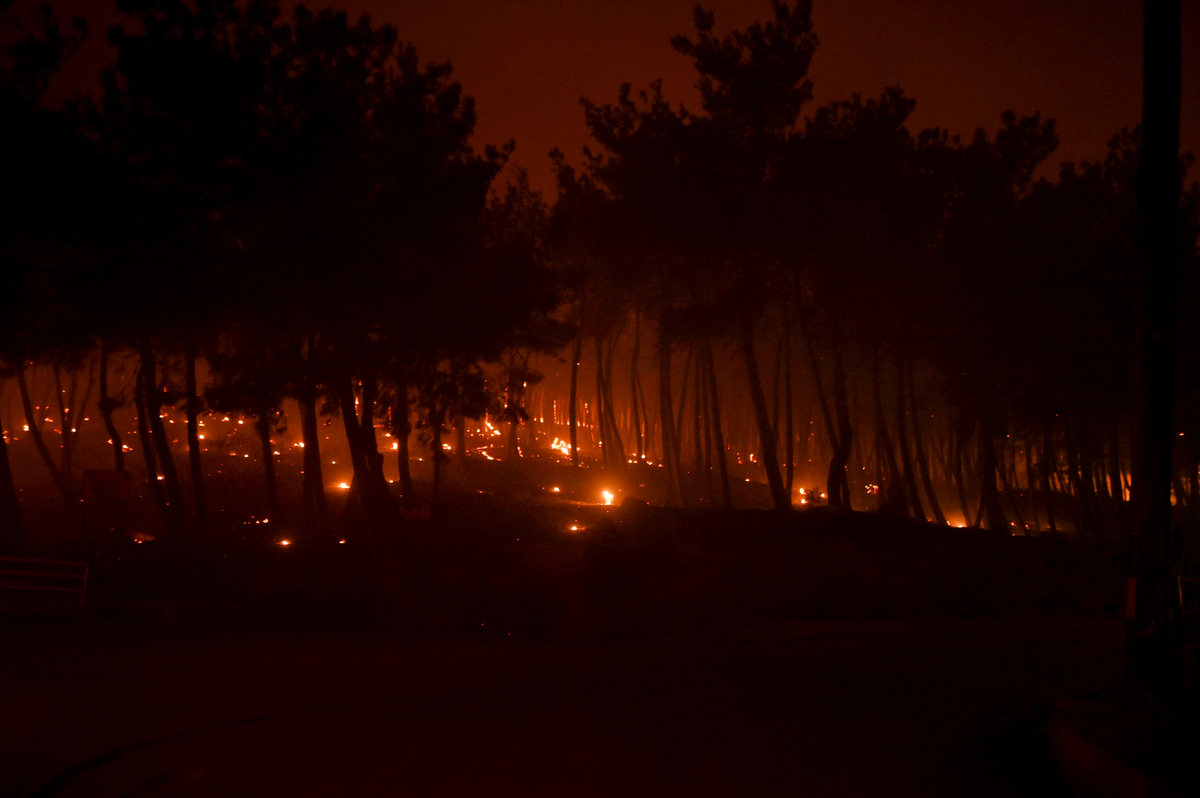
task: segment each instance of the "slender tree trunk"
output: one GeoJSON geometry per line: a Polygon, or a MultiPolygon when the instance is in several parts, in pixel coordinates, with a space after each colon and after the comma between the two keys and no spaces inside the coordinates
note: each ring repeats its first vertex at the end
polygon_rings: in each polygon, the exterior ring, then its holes
{"type": "Polygon", "coordinates": [[[335,392],[339,403],[353,471],[352,480],[352,492],[357,492],[365,488],[366,468],[353,381],[349,377],[337,380],[335,392]]]}
{"type": "Polygon", "coordinates": [[[981,502],[986,521],[987,527],[994,532],[1010,534],[1009,525],[999,498],[997,483],[997,462],[994,444],[994,428],[987,410],[979,430],[979,465],[981,502]]]}
{"type": "Polygon", "coordinates": [[[726,509],[731,509],[731,492],[727,465],[725,441],[722,426],[722,417],[719,398],[719,388],[716,378],[714,361],[710,339],[706,337],[703,343],[706,366],[711,412],[711,428],[714,440],[717,464],[721,488],[722,506],[726,509]]]}
{"type": "Polygon", "coordinates": [[[271,420],[275,410],[265,402],[259,405],[255,427],[260,439],[264,466],[264,474],[268,504],[269,517],[279,522],[280,508],[277,490],[273,449],[270,437],[271,433],[271,420]]]}
{"type": "Polygon", "coordinates": [[[440,413],[432,424],[431,437],[431,455],[433,472],[431,501],[436,504],[438,500],[441,477],[441,469],[444,456],[442,448],[442,429],[443,423],[440,413]]]}
{"type": "Polygon", "coordinates": [[[694,357],[694,350],[689,348],[685,363],[681,382],[679,399],[674,414],[676,425],[673,436],[675,447],[675,457],[679,467],[679,474],[681,486],[681,496],[684,503],[688,504],[690,500],[690,485],[685,481],[682,466],[682,455],[686,416],[684,412],[688,396],[694,357]]]}
{"type": "Polygon", "coordinates": [[[644,438],[643,434],[638,391],[639,386],[638,363],[640,352],[640,312],[634,311],[634,339],[631,357],[630,379],[632,423],[636,445],[636,461],[640,464],[645,458],[644,438]]]}
{"type": "MultiPolygon", "coordinates": [[[[834,397],[839,429],[837,438],[839,446],[831,463],[830,476],[834,478],[841,498],[838,506],[847,511],[853,510],[848,478],[847,467],[852,449],[854,436],[850,418],[848,389],[842,352],[838,347],[833,354],[834,397]]],[[[827,493],[830,497],[835,494],[827,493]]]]}
{"type": "Polygon", "coordinates": [[[679,473],[678,448],[674,439],[676,426],[673,414],[673,403],[671,385],[671,343],[662,330],[661,319],[658,340],[660,428],[662,452],[661,458],[667,470],[668,486],[667,502],[671,505],[679,505],[682,500],[681,482],[679,473]]]}
{"type": "Polygon", "coordinates": [[[7,438],[0,429],[0,554],[9,555],[16,554],[20,548],[22,540],[22,528],[18,500],[8,453],[7,438]]]}
{"type": "Polygon", "coordinates": [[[362,391],[362,413],[359,429],[364,461],[367,468],[367,475],[373,503],[373,510],[386,512],[392,509],[393,499],[383,470],[384,458],[378,449],[378,442],[375,423],[378,391],[378,380],[372,372],[364,376],[362,391]]]}
{"type": "Polygon", "coordinates": [[[703,370],[702,357],[697,357],[693,380],[693,393],[694,397],[692,417],[693,458],[695,473],[694,483],[699,491],[703,493],[705,500],[711,500],[712,496],[709,490],[708,472],[705,466],[705,459],[703,427],[703,415],[705,403],[703,399],[703,370]]]}
{"type": "Polygon", "coordinates": [[[927,520],[920,498],[916,478],[916,472],[908,443],[908,413],[906,409],[907,388],[906,383],[907,372],[903,357],[899,358],[896,367],[896,414],[897,436],[903,472],[903,479],[908,498],[908,502],[916,519],[923,521],[927,520]]]}
{"type": "Polygon", "coordinates": [[[580,464],[577,429],[578,425],[578,374],[582,353],[582,335],[578,334],[575,339],[573,348],[570,387],[569,428],[572,467],[578,468],[580,464]]]}
{"type": "Polygon", "coordinates": [[[790,321],[790,317],[787,321],[784,341],[785,345],[784,360],[784,389],[785,423],[784,436],[786,441],[785,448],[786,465],[785,482],[785,488],[789,498],[793,495],[793,485],[795,453],[794,410],[793,394],[792,355],[791,343],[792,335],[790,321]]]}
{"type": "Polygon", "coordinates": [[[604,357],[601,336],[597,335],[594,338],[596,361],[595,390],[595,412],[596,424],[599,434],[599,445],[601,449],[601,461],[607,464],[612,458],[611,432],[608,422],[608,415],[605,408],[605,392],[604,357]]]}
{"type": "Polygon", "coordinates": [[[1024,450],[1027,488],[1029,492],[1032,511],[1034,528],[1040,532],[1042,528],[1040,522],[1037,498],[1040,486],[1036,481],[1036,470],[1033,457],[1033,441],[1026,436],[1024,450]]]}
{"type": "Polygon", "coordinates": [[[702,451],[699,468],[703,476],[703,483],[706,499],[713,504],[717,500],[712,478],[712,447],[711,400],[708,389],[710,379],[707,358],[705,354],[705,343],[701,341],[696,374],[697,379],[695,390],[699,405],[696,416],[698,422],[697,437],[702,440],[702,451]]]}
{"type": "Polygon", "coordinates": [[[304,480],[303,503],[308,510],[316,515],[317,530],[321,536],[328,536],[331,531],[330,527],[321,460],[317,410],[316,403],[316,389],[310,384],[306,384],[303,389],[300,399],[301,420],[304,455],[304,480]]]}
{"type": "Polygon", "coordinates": [[[908,512],[907,491],[897,463],[887,427],[881,389],[881,369],[880,358],[877,352],[873,364],[873,394],[875,409],[875,440],[877,453],[882,467],[883,477],[880,483],[883,500],[880,509],[883,514],[907,516],[908,512]]]}
{"type": "MultiPolygon", "coordinates": [[[[196,367],[196,352],[195,343],[189,339],[185,343],[187,437],[189,452],[189,459],[196,517],[202,535],[206,529],[207,517],[207,503],[199,440],[198,426],[199,398],[197,394],[196,367]]],[[[272,513],[277,516],[275,501],[272,505],[272,513]]],[[[268,491],[274,491],[274,485],[269,482],[268,491]]],[[[269,461],[270,453],[268,449],[264,455],[269,461]]],[[[273,470],[273,466],[267,466],[273,470]]]]}
{"type": "Polygon", "coordinates": [[[37,450],[64,500],[69,502],[74,500],[73,488],[69,481],[56,464],[42,436],[37,415],[32,404],[25,374],[25,368],[23,364],[15,370],[23,408],[30,434],[37,450]]]}
{"type": "Polygon", "coordinates": [[[609,343],[606,351],[603,389],[604,397],[603,411],[607,418],[607,428],[610,436],[605,441],[611,440],[612,460],[624,468],[627,459],[625,454],[623,441],[617,422],[613,398],[612,383],[613,370],[612,366],[616,348],[619,342],[620,333],[623,329],[623,324],[609,343]]]}
{"type": "Polygon", "coordinates": [[[72,412],[76,407],[75,403],[77,384],[77,373],[72,374],[70,394],[67,398],[63,396],[66,392],[62,387],[60,370],[57,364],[52,364],[52,370],[54,381],[56,403],[59,415],[60,433],[60,471],[74,492],[74,476],[72,459],[74,426],[72,412]]]}
{"type": "Polygon", "coordinates": [[[146,382],[140,366],[136,378],[134,399],[139,440],[147,473],[148,487],[159,509],[165,524],[169,524],[167,501],[157,473],[157,462],[148,421],[148,414],[146,398],[146,382]]]}
{"type": "Polygon", "coordinates": [[[396,374],[396,391],[391,419],[392,425],[391,431],[397,443],[398,468],[402,494],[405,499],[412,499],[414,495],[414,488],[411,476],[409,458],[409,440],[411,433],[411,426],[407,379],[404,374],[396,374]]]}
{"type": "Polygon", "coordinates": [[[100,397],[98,405],[105,426],[109,434],[114,452],[115,470],[120,471],[124,470],[123,441],[113,419],[113,415],[116,405],[114,400],[109,396],[107,379],[108,375],[108,360],[109,354],[108,343],[106,339],[101,339],[100,350],[100,397]]]}
{"type": "Polygon", "coordinates": [[[760,441],[762,464],[765,470],[774,505],[778,510],[791,510],[790,498],[785,489],[779,469],[775,431],[771,424],[765,397],[760,378],[754,347],[752,323],[748,321],[743,324],[741,339],[742,360],[745,367],[760,441]]]}
{"type": "Polygon", "coordinates": [[[820,367],[812,337],[809,333],[806,325],[802,323],[802,333],[805,339],[811,372],[813,376],[815,390],[830,443],[831,454],[827,478],[827,498],[830,506],[850,510],[848,483],[846,469],[852,448],[852,440],[843,441],[838,431],[838,425],[849,436],[849,412],[845,392],[845,377],[841,364],[840,353],[835,353],[834,380],[836,415],[831,408],[821,375],[820,367]]]}
{"type": "Polygon", "coordinates": [[[929,500],[930,508],[936,523],[946,525],[946,520],[936,496],[931,476],[920,424],[913,375],[909,364],[910,372],[908,381],[909,397],[909,402],[912,412],[913,441],[917,462],[923,485],[929,500]]]}
{"type": "Polygon", "coordinates": [[[971,509],[968,500],[963,463],[963,453],[970,435],[970,428],[966,417],[960,413],[955,424],[952,459],[953,463],[953,474],[965,526],[973,526],[971,509]]]}
{"type": "Polygon", "coordinates": [[[144,339],[142,345],[142,375],[145,382],[146,414],[148,423],[153,434],[153,441],[162,471],[167,500],[168,510],[172,524],[178,529],[183,529],[185,521],[182,493],[176,468],[161,416],[162,394],[157,382],[155,358],[150,340],[144,339]]]}
{"type": "Polygon", "coordinates": [[[463,460],[466,458],[466,422],[467,420],[465,416],[459,415],[455,420],[454,424],[456,436],[456,447],[455,454],[458,459],[463,460]]]}

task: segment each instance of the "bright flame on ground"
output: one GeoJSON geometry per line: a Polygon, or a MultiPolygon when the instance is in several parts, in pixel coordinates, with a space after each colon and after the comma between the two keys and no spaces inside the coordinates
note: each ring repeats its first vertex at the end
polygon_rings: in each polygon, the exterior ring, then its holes
{"type": "Polygon", "coordinates": [[[283,546],[287,546],[291,544],[291,540],[284,539],[279,541],[279,544],[283,546]]]}
{"type": "Polygon", "coordinates": [[[560,488],[558,487],[553,487],[552,490],[552,492],[558,493],[560,492],[560,488]]]}
{"type": "Polygon", "coordinates": [[[345,539],[341,539],[340,541],[339,539],[339,544],[345,544],[345,539]]]}
{"type": "Polygon", "coordinates": [[[614,495],[609,491],[603,491],[602,493],[604,505],[612,505],[614,500],[614,495]]]}
{"type": "Polygon", "coordinates": [[[350,487],[349,483],[341,482],[335,486],[341,489],[349,489],[350,487]]]}
{"type": "Polygon", "coordinates": [[[556,436],[551,444],[551,448],[559,451],[566,456],[571,456],[571,447],[569,441],[560,441],[556,436]]]}

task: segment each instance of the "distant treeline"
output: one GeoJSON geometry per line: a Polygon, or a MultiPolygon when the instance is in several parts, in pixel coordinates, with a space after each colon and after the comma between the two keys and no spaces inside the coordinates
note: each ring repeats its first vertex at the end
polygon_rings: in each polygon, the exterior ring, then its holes
{"type": "MultiPolygon", "coordinates": [[[[394,509],[375,432],[382,425],[400,443],[400,491],[412,495],[406,452],[411,433],[440,457],[444,432],[485,415],[509,423],[509,459],[517,459],[535,353],[558,354],[572,365],[566,420],[577,465],[581,367],[595,369],[589,416],[601,442],[598,457],[615,468],[651,458],[665,467],[670,504],[729,504],[730,413],[746,410],[757,436],[750,443],[778,508],[791,508],[800,464],[820,458],[829,504],[991,528],[1119,530],[1127,497],[1140,294],[1137,216],[1138,129],[1116,133],[1102,162],[1063,165],[1055,180],[1035,176],[1058,145],[1053,119],[1003,112],[998,130],[963,141],[941,129],[908,130],[914,102],[898,88],[813,109],[807,70],[816,45],[808,2],[772,2],[770,20],[718,36],[712,15],[698,8],[693,33],[670,42],[699,71],[700,113],[671,105],[656,82],[640,93],[624,85],[615,104],[582,103],[594,144],[577,160],[552,152],[559,193],[549,204],[518,170],[504,187],[494,184],[513,146],[471,148],[475,110],[445,65],[424,66],[393,27],[299,6],[286,18],[271,0],[121,0],[122,23],[107,32],[117,60],[101,74],[102,93],[53,108],[43,99],[50,79],[87,33],[82,21],[63,25],[48,9],[22,21],[4,64],[0,94],[9,156],[0,275],[0,366],[17,385],[31,430],[35,428],[27,371],[47,365],[59,381],[98,361],[98,409],[112,438],[114,466],[124,468],[124,444],[111,416],[126,400],[135,404],[147,481],[172,529],[203,527],[207,510],[197,421],[208,409],[255,418],[265,445],[285,398],[299,403],[304,447],[304,504],[316,530],[328,529],[317,422],[340,414],[354,470],[352,495],[370,515],[394,509]],[[161,416],[168,403],[186,413],[191,496],[186,502],[161,416]],[[106,378],[116,353],[139,363],[130,396],[112,395],[106,378]],[[207,385],[197,382],[197,360],[208,363],[207,385]]],[[[1196,250],[1200,188],[1187,182],[1190,155],[1180,162],[1180,310],[1175,493],[1178,503],[1200,508],[1196,250]]],[[[4,444],[0,441],[0,546],[19,540],[19,511],[4,444]]],[[[64,497],[76,496],[76,468],[34,433],[36,446],[64,497]]],[[[60,404],[63,449],[81,409],[60,404]]]]}

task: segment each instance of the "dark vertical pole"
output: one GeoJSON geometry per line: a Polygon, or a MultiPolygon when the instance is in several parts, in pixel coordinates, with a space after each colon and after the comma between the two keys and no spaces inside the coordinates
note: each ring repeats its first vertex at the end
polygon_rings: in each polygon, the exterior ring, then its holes
{"type": "Polygon", "coordinates": [[[1181,70],[1180,0],[1146,0],[1144,7],[1144,51],[1142,143],[1138,180],[1138,229],[1143,281],[1141,360],[1138,385],[1139,431],[1133,463],[1132,497],[1135,511],[1130,540],[1130,573],[1126,609],[1135,677],[1156,692],[1167,688],[1170,660],[1166,638],[1171,520],[1170,494],[1176,289],[1178,280],[1177,243],[1178,164],[1181,70]]]}

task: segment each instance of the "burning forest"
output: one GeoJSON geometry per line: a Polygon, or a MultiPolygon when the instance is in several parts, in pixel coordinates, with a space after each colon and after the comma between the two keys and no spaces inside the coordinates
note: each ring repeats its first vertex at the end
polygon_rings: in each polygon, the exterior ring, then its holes
{"type": "MultiPolygon", "coordinates": [[[[1179,152],[1179,62],[1145,62],[1174,92],[1174,108],[1148,87],[1142,119],[1130,118],[1091,159],[1060,162],[1055,109],[994,110],[993,123],[968,135],[913,122],[917,101],[897,86],[820,102],[809,69],[820,50],[812,2],[762,2],[758,21],[732,30],[698,6],[688,32],[660,44],[693,69],[694,92],[680,99],[650,73],[580,101],[587,142],[560,144],[531,172],[515,159],[520,141],[482,141],[476,129],[486,117],[447,63],[425,63],[398,27],[344,11],[259,0],[133,0],[117,4],[93,90],[55,99],[50,88],[95,31],[83,20],[7,2],[1,97],[9,158],[0,284],[0,551],[13,562],[88,562],[95,601],[121,607],[152,597],[236,605],[256,623],[377,623],[418,633],[557,640],[771,638],[799,620],[950,619],[1023,613],[1125,621],[1136,680],[1165,702],[1194,701],[1195,643],[1181,625],[1195,580],[1200,491],[1200,196],[1190,152],[1179,152]]],[[[43,584],[16,571],[0,587],[43,584]]]]}

